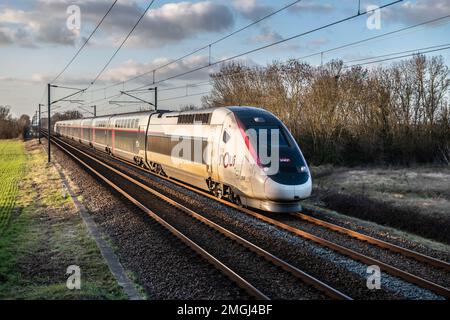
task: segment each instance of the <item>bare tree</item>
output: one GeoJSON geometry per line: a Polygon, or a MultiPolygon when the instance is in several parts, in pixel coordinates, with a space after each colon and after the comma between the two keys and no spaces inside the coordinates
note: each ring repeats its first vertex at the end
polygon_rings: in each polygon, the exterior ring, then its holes
{"type": "Polygon", "coordinates": [[[428,58],[422,55],[417,55],[410,59],[395,63],[390,66],[368,69],[360,67],[344,68],[342,61],[333,61],[321,67],[315,67],[292,59],[284,63],[274,62],[265,67],[251,67],[236,63],[226,65],[218,72],[212,75],[213,87],[212,93],[203,99],[203,106],[214,107],[233,105],[250,105],[262,107],[272,112],[286,123],[309,158],[316,163],[330,162],[339,163],[383,162],[445,161],[444,152],[449,149],[450,131],[448,106],[450,82],[449,69],[441,57],[428,58]]]}

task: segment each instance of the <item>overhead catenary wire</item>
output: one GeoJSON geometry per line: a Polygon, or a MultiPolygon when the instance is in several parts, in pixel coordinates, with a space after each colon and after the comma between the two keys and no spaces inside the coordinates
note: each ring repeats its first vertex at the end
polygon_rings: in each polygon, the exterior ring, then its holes
{"type": "Polygon", "coordinates": [[[95,83],[107,68],[112,61],[118,53],[129,38],[133,32],[139,24],[155,1],[156,0],[152,0],[147,6],[128,34],[126,36],[119,46],[112,55],[107,62],[94,79],[89,85],[88,88],[93,85],[95,84],[95,83]]]}
{"type": "MultiPolygon", "coordinates": [[[[423,54],[445,50],[450,49],[450,43],[446,44],[427,47],[404,51],[387,54],[382,55],[369,58],[356,59],[354,60],[343,62],[344,68],[348,68],[370,64],[384,62],[402,58],[409,57],[419,54],[423,54]],[[365,61],[369,59],[377,59],[383,57],[391,56],[396,55],[395,57],[386,58],[372,61],[355,64],[350,65],[346,65],[347,63],[352,62],[361,61],[365,61]]],[[[211,92],[211,90],[203,92],[194,94],[182,95],[159,100],[161,102],[174,100],[202,95],[205,95],[211,92]]],[[[103,110],[103,112],[108,111],[108,110],[103,110]]],[[[228,75],[224,75],[225,77],[228,75]]]]}
{"type": "MultiPolygon", "coordinates": [[[[139,89],[164,82],[173,79],[181,77],[198,71],[236,59],[244,56],[250,54],[273,47],[274,46],[299,38],[304,36],[330,27],[356,18],[367,14],[373,12],[373,10],[368,10],[366,11],[357,13],[357,14],[335,21],[319,27],[303,32],[287,38],[279,40],[263,46],[243,52],[227,58],[222,59],[218,61],[183,72],[157,81],[133,89],[139,89]]],[[[383,9],[399,3],[404,0],[397,0],[379,7],[378,10],[382,10],[383,9]]]]}
{"type": "MultiPolygon", "coordinates": [[[[371,41],[385,37],[398,33],[423,26],[441,21],[450,17],[450,15],[446,15],[441,17],[440,17],[416,24],[378,35],[353,42],[342,45],[318,52],[317,52],[296,58],[294,59],[298,61],[316,56],[321,54],[328,53],[342,49],[365,43],[371,41]]],[[[176,86],[167,88],[159,89],[160,92],[167,91],[182,89],[187,88],[185,87],[194,88],[200,86],[208,85],[212,84],[212,80],[203,81],[192,83],[188,83],[184,85],[176,86]]],[[[146,92],[148,89],[139,89],[135,90],[129,90],[132,91],[137,91],[146,92]]],[[[425,48],[427,49],[436,47],[445,46],[446,44],[441,45],[430,47],[425,48]]],[[[239,74],[247,72],[248,71],[240,71],[239,74]]],[[[361,61],[359,58],[354,61],[361,61]]],[[[347,61],[347,63],[354,62],[352,61],[347,61]]],[[[409,51],[418,51],[416,49],[409,51]]],[[[225,76],[231,76],[229,75],[222,75],[225,76]]],[[[370,59],[369,57],[364,59],[370,59]]]]}
{"type": "MultiPolygon", "coordinates": [[[[376,63],[380,63],[393,60],[400,59],[417,55],[424,54],[441,51],[448,50],[450,49],[450,45],[445,47],[436,49],[426,50],[427,51],[414,50],[416,52],[398,56],[377,60],[350,65],[345,66],[345,68],[349,68],[359,66],[367,65],[376,63]]],[[[409,52],[414,51],[412,50],[407,51],[409,52]]],[[[373,58],[377,59],[377,57],[373,58]]]]}
{"type": "Polygon", "coordinates": [[[276,10],[271,12],[264,16],[224,36],[211,42],[182,56],[151,70],[135,76],[123,81],[118,82],[98,89],[92,90],[90,91],[94,92],[110,88],[121,85],[128,82],[133,81],[140,78],[167,67],[178,62],[183,60],[197,53],[223,41],[255,25],[260,23],[265,20],[283,11],[288,9],[301,2],[303,0],[296,0],[276,10]]]}
{"type": "MultiPolygon", "coordinates": [[[[156,0],[152,0],[141,15],[130,31],[126,36],[120,45],[115,51],[105,65],[100,71],[97,75],[96,77],[88,86],[83,92],[87,91],[98,79],[101,75],[106,69],[120,50],[131,35],[142,19],[146,14],[155,1],[156,0]]],[[[104,17],[101,22],[106,18],[107,14],[111,11],[117,1],[115,1],[108,11],[106,15],[104,17]]],[[[42,100],[44,96],[40,99],[42,100]]],[[[95,30],[99,28],[97,26],[97,28],[95,30]]]]}
{"type": "Polygon", "coordinates": [[[118,0],[115,0],[93,30],[88,37],[84,42],[80,48],[79,48],[71,59],[62,70],[50,83],[52,83],[56,82],[59,78],[69,67],[75,60],[96,32],[109,14],[112,10],[116,4],[118,0]]]}
{"type": "Polygon", "coordinates": [[[424,47],[419,49],[415,49],[407,50],[400,52],[386,54],[380,55],[373,57],[367,57],[350,60],[346,61],[346,64],[357,62],[370,60],[382,58],[400,54],[410,53],[417,54],[417,52],[424,52],[427,50],[450,46],[450,42],[445,44],[435,45],[434,46],[424,47]]]}
{"type": "MultiPolygon", "coordinates": [[[[297,34],[288,38],[273,42],[267,45],[262,46],[236,55],[202,66],[157,81],[153,83],[140,86],[129,91],[138,90],[149,86],[158,84],[193,73],[201,70],[210,67],[224,63],[238,58],[258,51],[263,50],[288,41],[298,38],[335,25],[351,20],[355,18],[372,12],[374,10],[369,10],[341,19],[311,30],[297,34]]],[[[409,28],[417,27],[427,23],[431,23],[446,18],[444,17],[439,18],[395,31],[386,33],[385,35],[389,35],[393,33],[403,31],[409,28]]],[[[379,11],[385,8],[396,4],[404,0],[397,0],[379,7],[379,11]]],[[[96,101],[101,101],[120,96],[120,94],[113,95],[96,101]]],[[[90,92],[104,90],[113,86],[113,85],[94,90],[90,92]]],[[[372,37],[368,39],[371,40],[383,36],[383,35],[372,37]]],[[[123,84],[130,80],[127,80],[116,83],[119,84],[123,84]]],[[[369,40],[362,40],[354,43],[355,44],[369,40]]],[[[328,50],[336,50],[344,46],[340,46],[340,47],[328,50]]],[[[319,52],[312,55],[320,54],[319,52]]]]}
{"type": "MultiPolygon", "coordinates": [[[[323,51],[322,52],[330,52],[336,50],[362,43],[368,41],[385,36],[392,35],[392,34],[416,27],[435,22],[442,19],[450,17],[450,15],[428,21],[404,28],[386,33],[375,37],[372,37],[343,45],[323,51]]],[[[171,87],[158,90],[161,91],[169,91],[186,88],[186,86],[190,87],[195,87],[199,86],[212,84],[211,80],[195,83],[186,85],[171,87]]],[[[117,94],[92,101],[89,103],[95,103],[100,102],[105,100],[119,97],[122,94],[117,94]]],[[[250,71],[243,70],[245,71],[240,71],[236,74],[232,74],[220,75],[222,77],[229,77],[236,76],[250,71]]],[[[303,57],[296,58],[296,60],[300,60],[314,56],[319,55],[321,52],[317,52],[303,57]]],[[[407,52],[414,52],[419,49],[415,49],[414,50],[410,50],[407,52]]],[[[352,62],[361,61],[361,59],[356,60],[352,60],[352,62]]],[[[148,90],[142,90],[142,92],[146,92],[148,90]]],[[[348,64],[351,61],[347,61],[348,64]]],[[[378,56],[374,58],[379,58],[378,56]]],[[[363,59],[368,59],[367,57],[363,59]]]]}

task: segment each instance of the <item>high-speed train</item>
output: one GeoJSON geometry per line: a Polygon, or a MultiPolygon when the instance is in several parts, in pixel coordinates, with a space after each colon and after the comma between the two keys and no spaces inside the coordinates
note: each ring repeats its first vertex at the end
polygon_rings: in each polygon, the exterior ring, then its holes
{"type": "Polygon", "coordinates": [[[219,108],[180,112],[165,111],[132,113],[56,122],[54,129],[56,134],[76,141],[145,167],[155,173],[169,177],[208,191],[220,198],[226,198],[237,204],[272,212],[293,212],[301,209],[300,200],[310,197],[312,186],[310,171],[298,145],[284,124],[270,112],[255,107],[223,107],[219,108]]]}

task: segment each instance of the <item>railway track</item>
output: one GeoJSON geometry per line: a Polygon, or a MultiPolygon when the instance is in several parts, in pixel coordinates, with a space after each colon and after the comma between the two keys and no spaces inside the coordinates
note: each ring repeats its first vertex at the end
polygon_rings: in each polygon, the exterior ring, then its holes
{"type": "MultiPolygon", "coordinates": [[[[249,294],[257,299],[266,300],[272,298],[269,294],[266,294],[255,285],[251,284],[246,278],[235,271],[220,259],[213,254],[209,252],[166,219],[162,217],[160,213],[156,213],[140,200],[136,195],[137,191],[144,191],[151,194],[180,211],[203,226],[207,226],[211,230],[232,241],[255,256],[255,260],[259,257],[263,258],[266,264],[268,263],[281,272],[289,274],[291,280],[298,280],[308,288],[311,288],[332,299],[350,300],[350,297],[294,266],[247,240],[190,209],[174,200],[167,197],[156,190],[132,178],[62,140],[57,138],[52,138],[53,143],[68,155],[142,210],[198,254],[232,280],[249,294]],[[131,184],[135,187],[135,192],[131,192],[129,188],[125,188],[131,184]],[[122,182],[128,181],[128,185],[122,182]]],[[[254,274],[258,274],[258,270],[253,270],[254,274]]]]}
{"type": "MultiPolygon", "coordinates": [[[[427,264],[450,272],[450,263],[435,258],[385,241],[370,236],[326,221],[301,212],[299,212],[290,214],[294,217],[325,228],[331,231],[338,232],[348,236],[377,246],[384,249],[401,254],[402,255],[427,264]]],[[[239,206],[227,200],[218,198],[211,194],[182,182],[156,174],[148,170],[129,161],[115,157],[116,160],[140,170],[142,170],[161,179],[165,180],[187,189],[232,208],[248,214],[257,213],[256,211],[239,206]]]]}
{"type": "MultiPolygon", "coordinates": [[[[248,215],[275,226],[281,229],[292,233],[300,237],[314,242],[322,246],[368,265],[378,265],[384,271],[421,287],[432,291],[444,297],[449,298],[450,294],[449,289],[440,285],[385,263],[378,260],[319,237],[294,227],[286,223],[249,209],[240,207],[225,200],[219,199],[203,191],[177,181],[157,175],[158,178],[164,179],[209,198],[224,204],[240,211],[248,215]]],[[[446,262],[425,255],[363,234],[313,217],[302,213],[295,213],[291,216],[298,219],[327,229],[347,236],[376,246],[384,249],[421,262],[434,267],[439,268],[447,272],[450,270],[450,265],[446,262]]],[[[119,159],[117,160],[142,171],[142,168],[132,163],[119,159]]],[[[185,212],[191,210],[185,207],[185,212]]],[[[195,218],[202,220],[201,216],[195,218]]],[[[145,171],[152,174],[154,174],[149,171],[145,171]]]]}

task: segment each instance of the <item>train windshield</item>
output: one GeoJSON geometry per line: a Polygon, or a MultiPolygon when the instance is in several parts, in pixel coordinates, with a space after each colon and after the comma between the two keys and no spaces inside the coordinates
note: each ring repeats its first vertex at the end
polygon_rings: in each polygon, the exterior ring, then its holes
{"type": "Polygon", "coordinates": [[[277,126],[251,126],[247,128],[247,134],[252,141],[257,147],[258,151],[264,151],[265,148],[270,153],[273,148],[278,148],[291,147],[291,143],[288,142],[284,128],[277,126]]]}
{"type": "Polygon", "coordinates": [[[308,179],[308,175],[305,162],[296,144],[289,135],[284,127],[275,125],[270,125],[254,126],[247,126],[247,134],[254,148],[257,153],[259,164],[268,175],[275,181],[282,184],[298,184],[303,183],[308,179]]]}
{"type": "Polygon", "coordinates": [[[302,184],[308,180],[309,176],[305,161],[296,143],[278,118],[267,112],[257,109],[246,109],[239,107],[229,107],[234,113],[238,121],[238,126],[245,131],[245,134],[248,138],[249,148],[251,144],[251,150],[258,164],[271,179],[281,184],[290,185],[302,184]]]}

